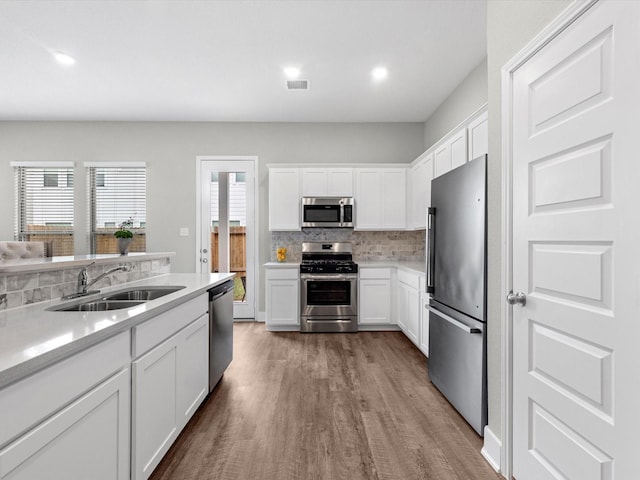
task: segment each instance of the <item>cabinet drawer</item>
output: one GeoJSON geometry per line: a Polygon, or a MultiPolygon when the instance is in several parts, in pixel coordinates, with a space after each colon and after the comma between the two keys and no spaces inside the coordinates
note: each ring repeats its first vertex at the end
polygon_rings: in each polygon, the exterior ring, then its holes
{"type": "Polygon", "coordinates": [[[287,279],[299,279],[299,268],[267,268],[265,272],[266,279],[272,280],[287,279]]]}
{"type": "Polygon", "coordinates": [[[56,412],[87,391],[122,368],[130,362],[130,336],[128,330],[51,366],[0,391],[0,446],[56,412]]]}
{"type": "Polygon", "coordinates": [[[417,290],[418,290],[420,286],[419,277],[421,277],[417,274],[410,273],[406,271],[402,270],[398,270],[398,281],[407,285],[417,290]]]}
{"type": "Polygon", "coordinates": [[[148,351],[186,326],[208,311],[208,294],[204,294],[167,311],[137,326],[132,328],[132,357],[136,358],[148,351]]]}
{"type": "Polygon", "coordinates": [[[359,273],[359,277],[362,279],[391,279],[391,269],[387,268],[360,268],[359,273]]]}

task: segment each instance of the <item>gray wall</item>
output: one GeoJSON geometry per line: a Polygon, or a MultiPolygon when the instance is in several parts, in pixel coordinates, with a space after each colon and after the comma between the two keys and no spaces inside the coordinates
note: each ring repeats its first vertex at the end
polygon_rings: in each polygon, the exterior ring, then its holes
{"type": "MultiPolygon", "coordinates": [[[[424,123],[305,124],[293,123],[91,122],[2,122],[0,129],[0,240],[13,238],[14,199],[13,172],[9,163],[15,161],[55,160],[76,162],[76,254],[87,253],[87,232],[86,184],[82,163],[88,161],[144,161],[148,164],[147,250],[157,252],[175,251],[176,255],[172,260],[172,272],[194,272],[196,223],[195,213],[196,155],[255,155],[259,157],[259,264],[269,261],[271,237],[268,228],[267,163],[409,163],[423,152],[424,123]],[[178,234],[180,227],[189,227],[190,236],[181,238],[178,234]]],[[[264,301],[260,292],[259,312],[264,310],[264,301]]],[[[263,284],[262,268],[259,277],[259,285],[263,284]]]]}
{"type": "Polygon", "coordinates": [[[487,38],[488,60],[487,64],[488,84],[489,136],[488,193],[488,320],[488,367],[489,425],[492,433],[501,436],[501,398],[500,393],[501,371],[500,357],[501,337],[500,311],[505,293],[501,291],[501,174],[501,68],[563,10],[572,2],[568,0],[489,0],[487,4],[487,38]]]}
{"type": "Polygon", "coordinates": [[[485,59],[473,69],[465,79],[458,85],[454,91],[436,110],[425,123],[424,138],[425,150],[429,148],[474,112],[487,103],[487,60],[485,59]]]}

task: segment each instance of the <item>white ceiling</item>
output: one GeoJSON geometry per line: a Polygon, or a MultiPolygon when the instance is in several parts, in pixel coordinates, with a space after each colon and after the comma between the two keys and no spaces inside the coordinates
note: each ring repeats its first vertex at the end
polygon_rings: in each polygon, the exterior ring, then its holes
{"type": "Polygon", "coordinates": [[[424,121],[486,55],[485,0],[73,0],[0,0],[0,120],[262,121],[309,122],[375,122],[424,121]],[[301,67],[301,78],[310,80],[310,91],[286,91],[282,68],[291,64],[301,67]],[[76,65],[64,67],[54,61],[51,51],[65,51],[76,58],[76,65]],[[384,82],[373,82],[369,73],[377,64],[387,66],[390,75],[384,82]]]}

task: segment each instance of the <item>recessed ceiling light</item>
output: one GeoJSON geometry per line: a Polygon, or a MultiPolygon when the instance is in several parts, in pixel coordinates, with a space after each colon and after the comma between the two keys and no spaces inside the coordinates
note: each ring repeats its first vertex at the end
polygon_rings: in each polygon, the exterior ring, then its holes
{"type": "Polygon", "coordinates": [[[381,80],[385,79],[388,75],[388,71],[386,67],[379,66],[381,67],[377,67],[372,70],[371,74],[374,80],[381,80]]]}
{"type": "Polygon", "coordinates": [[[58,51],[52,53],[55,59],[59,64],[66,65],[71,65],[75,64],[76,60],[73,57],[66,53],[58,51]]]}
{"type": "Polygon", "coordinates": [[[295,79],[299,77],[300,73],[301,73],[299,68],[291,66],[284,68],[284,72],[288,79],[295,79]]]}

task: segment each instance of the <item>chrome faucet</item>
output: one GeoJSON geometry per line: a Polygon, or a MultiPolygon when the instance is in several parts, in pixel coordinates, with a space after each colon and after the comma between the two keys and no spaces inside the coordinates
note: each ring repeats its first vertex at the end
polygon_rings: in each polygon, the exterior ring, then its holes
{"type": "Polygon", "coordinates": [[[130,265],[121,265],[110,269],[97,276],[97,277],[89,282],[88,277],[87,268],[95,264],[95,261],[82,268],[82,269],[78,275],[77,284],[77,291],[73,294],[62,297],[64,299],[74,298],[93,294],[101,292],[98,290],[89,290],[90,287],[105,277],[115,272],[120,271],[128,272],[132,269],[130,265]]]}

